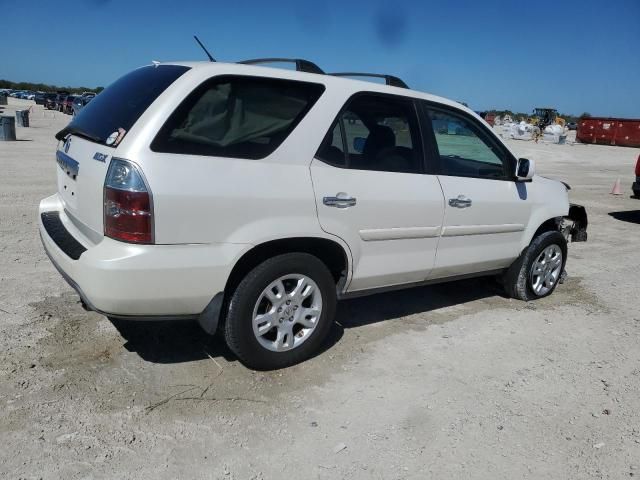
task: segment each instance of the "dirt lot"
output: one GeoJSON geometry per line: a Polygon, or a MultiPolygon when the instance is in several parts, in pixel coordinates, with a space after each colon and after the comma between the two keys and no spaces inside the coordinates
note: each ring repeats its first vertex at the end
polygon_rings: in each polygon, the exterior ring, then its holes
{"type": "MultiPolygon", "coordinates": [[[[344,302],[339,306],[338,321],[324,353],[301,365],[269,374],[250,371],[233,359],[220,340],[204,336],[197,325],[188,323],[114,324],[102,316],[82,310],[77,297],[50,264],[41,247],[36,226],[36,208],[39,200],[55,191],[54,135],[71,117],[34,107],[31,128],[18,128],[18,142],[0,144],[0,478],[186,478],[209,479],[350,478],[549,479],[624,478],[640,475],[640,201],[629,198],[633,167],[640,149],[577,145],[546,145],[512,141],[518,154],[535,159],[539,173],[571,183],[571,199],[586,206],[590,215],[589,242],[570,245],[569,278],[552,297],[530,304],[505,299],[494,282],[484,279],[398,292],[344,302]],[[608,193],[617,177],[622,177],[624,195],[615,197],[608,193]]],[[[27,103],[11,99],[5,115],[27,103]]]]}

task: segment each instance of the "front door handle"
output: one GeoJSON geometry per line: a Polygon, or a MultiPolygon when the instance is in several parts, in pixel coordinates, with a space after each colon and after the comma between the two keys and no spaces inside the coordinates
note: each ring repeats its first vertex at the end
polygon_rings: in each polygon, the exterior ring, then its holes
{"type": "Polygon", "coordinates": [[[460,195],[456,198],[452,198],[448,200],[448,202],[451,207],[460,208],[464,208],[471,207],[472,205],[472,200],[468,198],[463,195],[460,195]]]}
{"type": "Polygon", "coordinates": [[[339,208],[347,208],[356,205],[356,198],[350,196],[346,193],[340,192],[335,196],[323,197],[323,205],[339,208]]]}

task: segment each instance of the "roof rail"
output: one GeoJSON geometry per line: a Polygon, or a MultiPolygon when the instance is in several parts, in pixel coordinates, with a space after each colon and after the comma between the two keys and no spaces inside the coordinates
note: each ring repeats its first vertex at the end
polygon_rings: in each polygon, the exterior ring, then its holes
{"type": "Polygon", "coordinates": [[[341,72],[337,73],[329,73],[329,75],[343,77],[364,77],[383,78],[387,86],[393,86],[401,88],[409,88],[407,84],[404,81],[397,77],[392,75],[369,73],[347,72],[341,72]]]}
{"type": "Polygon", "coordinates": [[[251,65],[255,64],[272,63],[295,63],[296,70],[309,73],[324,74],[325,72],[313,62],[307,60],[301,59],[277,58],[262,58],[258,59],[253,59],[236,62],[242,64],[247,64],[251,65]]]}

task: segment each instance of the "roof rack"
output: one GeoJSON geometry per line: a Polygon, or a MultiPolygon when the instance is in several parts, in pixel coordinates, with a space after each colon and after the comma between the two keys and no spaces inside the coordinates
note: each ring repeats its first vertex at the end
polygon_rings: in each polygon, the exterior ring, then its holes
{"type": "Polygon", "coordinates": [[[341,72],[337,73],[329,73],[329,75],[343,77],[364,77],[383,78],[387,86],[393,86],[401,88],[409,88],[407,84],[404,81],[397,77],[392,75],[369,73],[347,72],[341,72]]]}
{"type": "Polygon", "coordinates": [[[236,62],[242,64],[247,64],[251,65],[255,64],[272,63],[295,63],[296,70],[309,73],[324,74],[325,72],[313,62],[307,60],[301,59],[277,58],[262,58],[258,59],[253,59],[236,62]]]}

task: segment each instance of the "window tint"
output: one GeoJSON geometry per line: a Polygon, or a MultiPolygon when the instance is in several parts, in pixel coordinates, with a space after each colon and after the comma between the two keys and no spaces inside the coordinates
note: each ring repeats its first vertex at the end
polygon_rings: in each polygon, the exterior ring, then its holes
{"type": "MultiPolygon", "coordinates": [[[[66,129],[93,139],[104,144],[109,135],[121,128],[127,132],[144,112],[166,88],[190,68],[174,65],[160,65],[139,68],[122,77],[109,86],[94,99],[88,107],[83,109],[72,121],[66,129]]],[[[57,100],[61,101],[67,95],[59,95],[57,100]]]]}
{"type": "Polygon", "coordinates": [[[328,133],[321,147],[316,156],[320,159],[332,165],[342,167],[346,166],[346,158],[344,152],[344,146],[340,122],[336,122],[333,128],[328,133]]]}
{"type": "Polygon", "coordinates": [[[435,110],[428,110],[436,140],[440,158],[440,167],[442,175],[478,177],[483,178],[502,179],[506,178],[505,161],[505,154],[497,150],[484,140],[480,130],[470,121],[460,116],[435,110]]]}
{"type": "Polygon", "coordinates": [[[256,159],[265,157],[271,153],[282,143],[322,94],[324,87],[318,84],[254,77],[224,76],[212,79],[196,89],[171,116],[161,130],[151,146],[152,150],[161,152],[256,159]]]}
{"type": "Polygon", "coordinates": [[[345,131],[347,138],[347,147],[349,155],[356,155],[361,153],[362,145],[363,140],[356,140],[359,139],[364,139],[368,138],[370,131],[359,116],[355,113],[351,111],[346,111],[343,116],[343,123],[345,126],[345,131]],[[359,146],[359,151],[355,148],[359,146]]]}
{"type": "Polygon", "coordinates": [[[317,155],[322,160],[334,165],[355,169],[410,173],[418,173],[422,171],[422,155],[419,142],[417,121],[412,100],[369,94],[357,96],[349,102],[332,129],[331,135],[327,135],[317,155]],[[341,146],[343,131],[347,151],[345,155],[341,146]],[[336,160],[342,152],[342,161],[337,160],[336,160]]]}

